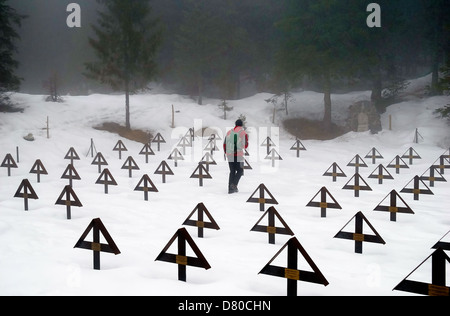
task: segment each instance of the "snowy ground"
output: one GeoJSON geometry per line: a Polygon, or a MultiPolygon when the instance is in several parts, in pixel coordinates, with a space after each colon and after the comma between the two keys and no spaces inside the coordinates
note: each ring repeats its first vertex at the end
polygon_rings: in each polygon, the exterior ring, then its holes
{"type": "MultiPolygon", "coordinates": [[[[262,216],[258,204],[245,202],[260,184],[264,183],[279,203],[275,207],[330,284],[326,286],[303,282],[298,282],[298,295],[332,296],[337,295],[416,295],[392,289],[433,252],[431,247],[450,230],[450,182],[437,182],[431,189],[435,195],[421,195],[418,201],[413,200],[412,194],[400,193],[415,214],[397,214],[397,222],[390,221],[388,212],[372,211],[393,188],[399,191],[416,175],[422,175],[450,146],[450,127],[433,115],[433,110],[450,102],[448,97],[416,98],[390,106],[382,118],[384,130],[375,136],[368,133],[350,133],[331,141],[302,141],[307,151],[302,151],[299,158],[290,149],[296,139],[277,126],[283,112],[278,112],[277,123],[272,125],[272,107],[265,102],[270,94],[259,94],[246,99],[229,102],[235,109],[227,113],[229,120],[223,120],[218,100],[209,100],[202,107],[184,96],[161,94],[136,95],[131,98],[131,122],[133,127],[161,133],[167,142],[149,158],[149,164],[139,153],[143,145],[106,132],[95,130],[91,127],[109,120],[123,124],[124,116],[123,96],[114,95],[66,96],[63,104],[46,103],[43,96],[17,94],[12,97],[24,109],[24,113],[5,113],[0,115],[0,159],[10,153],[16,159],[16,147],[19,151],[18,168],[12,169],[10,178],[5,167],[0,169],[0,295],[153,295],[176,296],[286,296],[286,279],[258,273],[291,237],[277,234],[275,244],[268,244],[267,233],[249,231],[262,216]],[[211,179],[205,179],[203,187],[190,177],[203,155],[207,140],[197,137],[177,166],[166,158],[189,128],[211,127],[224,133],[241,113],[246,116],[250,134],[249,163],[253,169],[246,170],[237,194],[227,195],[228,168],[221,151],[214,154],[217,165],[210,166],[211,179]],[[178,281],[177,265],[155,259],[178,229],[185,227],[210,265],[211,269],[187,267],[187,282],[178,281]],[[93,218],[100,218],[121,252],[117,255],[101,253],[101,271],[93,269],[92,251],[73,247],[93,218]],[[358,211],[362,211],[387,244],[363,243],[363,254],[355,254],[353,241],[333,238],[358,211]],[[72,207],[72,219],[66,219],[66,207],[54,204],[68,181],[61,177],[69,162],[64,157],[72,146],[82,158],[73,163],[82,180],[73,180],[73,188],[84,207],[72,207]],[[367,178],[380,162],[385,166],[397,155],[403,155],[412,146],[421,157],[398,174],[392,169],[387,169],[395,178],[380,185],[377,180],[367,178]],[[200,201],[205,205],[219,226],[220,230],[205,229],[204,238],[197,238],[197,227],[181,225],[200,201]],[[103,186],[95,183],[99,175],[88,152],[91,139],[108,162],[108,167],[119,186],[109,186],[109,194],[104,194],[103,186]],[[354,168],[346,166],[357,153],[364,158],[369,168],[361,168],[360,173],[373,190],[360,192],[360,197],[354,197],[353,191],[341,189],[354,174],[354,168]],[[343,210],[328,209],[326,218],[320,218],[320,208],[305,206],[324,185],[341,205],[343,210]],[[29,180],[40,199],[29,201],[29,211],[24,211],[24,200],[13,196],[24,178],[29,180]],[[266,149],[259,146],[268,134],[276,144],[276,149],[283,159],[272,166],[271,160],[264,160],[266,149]],[[149,192],[149,201],[144,201],[143,192],[133,191],[144,173],[151,178],[159,192],[149,192]],[[335,161],[348,176],[334,182],[323,174],[335,161]],[[162,160],[166,160],[175,174],[162,183],[161,176],[153,174],[162,160]],[[37,158],[42,161],[49,174],[41,176],[41,182],[29,171],[37,158]],[[140,168],[129,179],[128,171],[121,168],[127,156],[132,156],[140,168]],[[374,165],[364,157],[374,147],[384,156],[374,165]],[[128,149],[120,160],[113,148],[120,138],[128,149]],[[170,128],[172,103],[176,109],[175,129],[170,128]],[[418,144],[413,143],[416,127],[423,137],[418,144]],[[45,126],[48,115],[50,122],[50,139],[46,138],[45,126]],[[32,132],[36,140],[30,143],[22,138],[32,132]],[[392,115],[393,131],[388,130],[388,115],[392,115]]],[[[322,95],[314,92],[295,93],[295,104],[290,105],[290,115],[317,118],[322,115],[322,95]]],[[[368,98],[369,91],[333,96],[333,115],[336,122],[343,122],[350,103],[368,98]]],[[[430,264],[424,265],[408,278],[425,282],[431,281],[430,264]]],[[[286,267],[285,251],[271,264],[286,267]]],[[[300,256],[298,269],[311,270],[300,256]]],[[[176,253],[176,241],[168,252],[176,253]]],[[[354,231],[352,222],[345,230],[354,231]]],[[[450,276],[447,268],[447,287],[450,276]]],[[[90,234],[85,241],[93,241],[90,234]]],[[[449,169],[443,175],[448,179],[449,169]]]]}

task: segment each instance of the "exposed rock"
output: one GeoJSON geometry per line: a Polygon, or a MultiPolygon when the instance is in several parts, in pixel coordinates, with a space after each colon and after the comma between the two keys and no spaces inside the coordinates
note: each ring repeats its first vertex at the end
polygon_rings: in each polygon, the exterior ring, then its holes
{"type": "Polygon", "coordinates": [[[370,130],[372,134],[376,134],[382,130],[380,115],[375,107],[371,101],[360,101],[355,103],[349,107],[349,113],[347,121],[347,126],[349,130],[356,132],[364,132],[370,130]]]}

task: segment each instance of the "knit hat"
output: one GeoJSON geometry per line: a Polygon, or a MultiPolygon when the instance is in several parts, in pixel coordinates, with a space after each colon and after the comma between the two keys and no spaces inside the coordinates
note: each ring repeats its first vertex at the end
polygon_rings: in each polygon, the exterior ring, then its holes
{"type": "Polygon", "coordinates": [[[235,123],[236,126],[241,126],[242,128],[243,124],[243,123],[241,119],[238,119],[235,123]]]}

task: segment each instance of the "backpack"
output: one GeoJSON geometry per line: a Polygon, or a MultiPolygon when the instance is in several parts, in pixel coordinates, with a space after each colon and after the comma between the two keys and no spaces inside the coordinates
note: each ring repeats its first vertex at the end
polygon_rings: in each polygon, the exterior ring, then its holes
{"type": "Polygon", "coordinates": [[[235,154],[243,150],[244,146],[242,137],[240,137],[241,129],[237,132],[233,129],[227,137],[226,140],[226,151],[228,155],[235,154]]]}

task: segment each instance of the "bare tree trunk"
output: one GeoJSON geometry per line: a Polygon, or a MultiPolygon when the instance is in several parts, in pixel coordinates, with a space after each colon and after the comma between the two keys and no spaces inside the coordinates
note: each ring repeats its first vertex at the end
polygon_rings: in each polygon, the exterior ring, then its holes
{"type": "Polygon", "coordinates": [[[331,105],[332,107],[331,98],[331,81],[329,72],[325,74],[324,91],[324,115],[323,120],[324,128],[328,130],[331,129],[331,124],[332,120],[331,115],[331,105]]]}
{"type": "Polygon", "coordinates": [[[126,127],[127,129],[131,129],[130,118],[130,96],[129,85],[128,80],[126,80],[125,85],[125,98],[126,104],[125,102],[126,118],[126,127]]]}
{"type": "Polygon", "coordinates": [[[202,105],[203,101],[203,79],[201,74],[199,74],[198,77],[198,84],[197,82],[198,90],[198,105],[202,105]]]}

